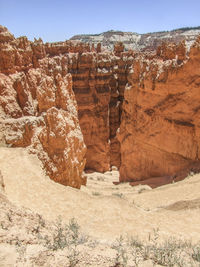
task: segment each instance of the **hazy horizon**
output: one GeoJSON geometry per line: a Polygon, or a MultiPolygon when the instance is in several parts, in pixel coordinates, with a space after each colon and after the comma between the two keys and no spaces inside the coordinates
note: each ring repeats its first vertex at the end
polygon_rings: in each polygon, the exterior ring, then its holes
{"type": "Polygon", "coordinates": [[[200,0],[170,0],[166,1],[158,0],[151,1],[145,0],[138,1],[130,0],[122,2],[117,0],[103,0],[94,4],[94,1],[88,0],[84,1],[78,0],[76,2],[60,0],[55,1],[51,0],[40,0],[29,1],[21,0],[17,1],[13,0],[0,0],[0,24],[4,26],[17,37],[26,35],[31,40],[41,37],[44,42],[63,41],[71,38],[72,36],[80,34],[99,34],[111,30],[129,32],[135,32],[140,34],[152,32],[167,31],[185,27],[196,27],[200,26],[200,19],[199,15],[200,5],[200,0]]]}

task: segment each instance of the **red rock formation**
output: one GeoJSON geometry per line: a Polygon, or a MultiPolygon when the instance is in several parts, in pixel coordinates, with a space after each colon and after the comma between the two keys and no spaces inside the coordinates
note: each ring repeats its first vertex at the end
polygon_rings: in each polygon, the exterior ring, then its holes
{"type": "Polygon", "coordinates": [[[25,37],[15,38],[4,27],[0,27],[0,116],[1,122],[0,141],[15,146],[27,147],[41,159],[50,177],[56,181],[79,188],[86,181],[81,177],[85,162],[84,158],[86,153],[86,168],[102,172],[109,170],[111,166],[120,167],[120,181],[131,181],[134,185],[139,182],[151,184],[153,187],[183,178],[194,166],[198,165],[200,154],[199,143],[199,113],[200,59],[199,39],[188,54],[184,41],[178,45],[163,43],[156,51],[151,53],[136,54],[132,51],[124,52],[124,47],[122,43],[116,45],[113,52],[101,52],[101,44],[91,47],[87,44],[71,41],[43,44],[41,39],[31,42],[25,37]],[[80,131],[79,122],[87,148],[87,153],[80,131]],[[78,123],[76,100],[78,105],[78,123]]]}
{"type": "MultiPolygon", "coordinates": [[[[26,37],[15,39],[12,35],[7,33],[9,37],[9,42],[1,42],[2,54],[1,55],[2,63],[0,67],[0,71],[5,74],[13,74],[20,72],[20,76],[14,81],[13,86],[16,92],[17,104],[11,115],[15,117],[34,115],[34,111],[36,108],[39,114],[55,106],[59,106],[58,100],[64,104],[64,98],[58,96],[59,89],[54,89],[57,84],[56,75],[60,73],[63,78],[67,73],[71,73],[73,80],[73,90],[75,93],[78,104],[80,125],[83,133],[85,142],[88,148],[86,156],[87,160],[86,168],[103,172],[109,170],[111,165],[120,166],[120,147],[119,142],[116,137],[116,132],[120,124],[120,120],[121,106],[123,98],[123,93],[127,79],[127,70],[131,63],[133,58],[123,54],[123,46],[116,47],[115,53],[101,53],[101,45],[91,48],[87,45],[69,41],[49,44],[44,45],[41,39],[29,42],[26,37]],[[48,79],[41,79],[37,69],[43,70],[48,79]],[[29,101],[30,96],[37,101],[33,101],[36,106],[32,107],[33,103],[29,101]],[[53,76],[53,80],[48,78],[53,76]],[[10,54],[6,52],[11,50],[10,54]],[[34,75],[34,80],[31,76],[34,75]]],[[[1,32],[6,32],[3,26],[1,32]]]]}
{"type": "Polygon", "coordinates": [[[29,42],[27,38],[23,37],[16,39],[8,32],[6,28],[2,27],[0,29],[0,122],[0,142],[15,147],[27,147],[31,153],[36,153],[43,164],[47,173],[54,181],[77,188],[86,183],[86,180],[82,174],[85,164],[85,157],[86,149],[78,121],[77,106],[72,88],[72,78],[67,69],[67,57],[63,56],[59,56],[50,58],[46,57],[46,50],[41,40],[37,40],[33,43],[29,42]]]}
{"type": "MultiPolygon", "coordinates": [[[[116,49],[117,56],[113,53],[90,52],[75,54],[77,53],[71,54],[70,62],[68,66],[69,71],[72,75],[73,79],[73,89],[75,93],[78,105],[79,113],[79,119],[81,128],[87,148],[86,159],[86,169],[89,169],[101,172],[108,171],[111,166],[120,166],[120,144],[116,137],[116,132],[120,125],[121,106],[123,99],[123,94],[127,79],[128,68],[132,64],[133,58],[129,53],[123,53],[123,48],[120,44],[120,49],[116,49]]],[[[96,51],[100,51],[98,47],[96,51]]]]}
{"type": "MultiPolygon", "coordinates": [[[[183,43],[177,46],[173,45],[169,46],[163,45],[157,50],[157,56],[152,59],[140,55],[135,61],[129,76],[124,96],[123,111],[121,121],[120,131],[118,135],[121,147],[121,156],[120,181],[143,181],[156,176],[158,185],[163,179],[158,177],[170,177],[184,169],[191,169],[194,164],[200,160],[200,144],[199,140],[200,124],[200,107],[199,109],[200,97],[199,93],[200,85],[200,41],[198,40],[191,49],[190,53],[186,55],[186,50],[183,43]]],[[[165,179],[164,183],[171,182],[171,179],[165,179]]],[[[153,180],[154,186],[157,181],[153,180]]]]}

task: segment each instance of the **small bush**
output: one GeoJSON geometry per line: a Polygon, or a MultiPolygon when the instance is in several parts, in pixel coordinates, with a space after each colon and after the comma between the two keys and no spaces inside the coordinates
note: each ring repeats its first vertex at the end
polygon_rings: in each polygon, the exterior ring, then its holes
{"type": "Polygon", "coordinates": [[[196,260],[194,261],[200,262],[200,247],[198,244],[197,246],[193,248],[192,255],[193,260],[196,260]]]}
{"type": "Polygon", "coordinates": [[[154,246],[152,246],[151,250],[152,256],[151,254],[151,258],[154,264],[159,264],[163,266],[170,266],[168,267],[177,266],[182,266],[182,259],[181,259],[179,251],[175,250],[173,244],[167,243],[164,244],[159,246],[160,247],[154,246]]]}
{"type": "Polygon", "coordinates": [[[44,245],[49,249],[54,251],[57,250],[62,249],[62,250],[69,245],[69,238],[68,229],[67,225],[63,225],[61,218],[60,216],[56,221],[54,227],[55,225],[55,229],[51,235],[46,235],[45,237],[39,236],[40,238],[44,240],[44,245]]]}
{"type": "Polygon", "coordinates": [[[137,238],[133,237],[130,237],[128,241],[128,245],[129,245],[132,257],[136,267],[137,265],[138,267],[139,263],[143,260],[143,254],[144,246],[140,240],[136,237],[137,238]]]}
{"type": "Polygon", "coordinates": [[[80,227],[77,222],[76,222],[74,218],[72,218],[69,223],[68,227],[69,239],[69,244],[70,248],[69,252],[67,256],[69,261],[70,267],[73,267],[77,265],[79,261],[78,256],[79,258],[79,250],[78,252],[77,247],[80,243],[80,239],[79,241],[80,235],[80,231],[79,233],[80,227]]]}
{"type": "Polygon", "coordinates": [[[55,251],[59,250],[60,249],[62,250],[67,247],[68,249],[68,253],[66,257],[68,258],[69,262],[69,267],[73,267],[76,266],[79,261],[79,256],[78,245],[87,242],[88,238],[89,237],[81,235],[80,231],[80,227],[74,218],[70,220],[68,225],[62,223],[61,217],[59,217],[56,221],[54,231],[49,235],[47,235],[43,237],[39,234],[39,238],[43,240],[43,244],[49,249],[55,251]]]}
{"type": "Polygon", "coordinates": [[[126,248],[125,249],[126,244],[124,239],[121,235],[118,240],[117,238],[115,244],[111,247],[116,250],[116,256],[114,264],[115,264],[114,267],[123,266],[123,267],[127,266],[128,256],[126,248]]]}
{"type": "Polygon", "coordinates": [[[45,221],[43,217],[39,214],[38,215],[38,225],[42,227],[45,227],[45,221]]]}

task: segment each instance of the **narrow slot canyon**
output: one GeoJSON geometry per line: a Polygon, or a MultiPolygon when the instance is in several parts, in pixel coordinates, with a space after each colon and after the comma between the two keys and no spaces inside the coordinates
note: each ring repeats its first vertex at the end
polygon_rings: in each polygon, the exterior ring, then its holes
{"type": "Polygon", "coordinates": [[[133,59],[131,53],[124,53],[124,48],[122,44],[119,44],[112,53],[91,52],[86,54],[80,54],[69,66],[69,71],[72,75],[73,87],[78,106],[79,123],[83,134],[85,143],[87,147],[86,158],[86,171],[91,171],[104,172],[110,170],[113,165],[119,169],[121,160],[120,153],[120,144],[117,138],[117,131],[120,127],[122,108],[124,90],[127,83],[127,78],[128,70],[132,63],[133,59]]]}

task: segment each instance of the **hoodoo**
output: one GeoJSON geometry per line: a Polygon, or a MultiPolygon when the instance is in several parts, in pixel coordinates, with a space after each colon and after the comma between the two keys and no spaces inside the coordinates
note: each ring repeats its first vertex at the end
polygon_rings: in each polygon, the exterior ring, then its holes
{"type": "Polygon", "coordinates": [[[22,37],[16,39],[9,33],[5,27],[0,27],[0,130],[0,141],[1,145],[7,145],[15,147],[26,147],[32,153],[36,153],[38,157],[42,162],[45,169],[50,178],[57,182],[74,187],[80,188],[81,185],[87,183],[82,173],[84,169],[86,148],[83,139],[78,120],[77,106],[74,94],[72,88],[72,77],[67,68],[68,57],[58,54],[58,56],[50,57],[46,52],[45,47],[41,40],[33,42],[28,41],[26,37],[22,37]]]}

